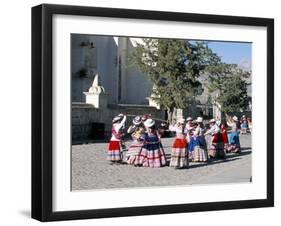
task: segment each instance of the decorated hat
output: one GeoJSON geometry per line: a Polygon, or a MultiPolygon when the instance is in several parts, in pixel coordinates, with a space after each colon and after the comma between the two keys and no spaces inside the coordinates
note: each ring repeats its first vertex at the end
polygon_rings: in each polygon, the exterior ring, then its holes
{"type": "Polygon", "coordinates": [[[123,117],[118,115],[119,116],[115,116],[112,121],[112,123],[115,123],[121,120],[122,120],[123,117]]]}
{"type": "Polygon", "coordinates": [[[233,116],[232,118],[234,121],[238,121],[238,120],[237,116],[233,116]]]}
{"type": "Polygon", "coordinates": [[[149,118],[144,122],[144,126],[149,128],[155,125],[155,121],[153,119],[149,118]]]}
{"type": "Polygon", "coordinates": [[[192,117],[189,117],[185,120],[188,121],[192,121],[193,120],[192,117]]]}
{"type": "Polygon", "coordinates": [[[140,125],[142,122],[142,120],[140,116],[136,116],[133,120],[133,124],[136,125],[140,125]]]}
{"type": "Polygon", "coordinates": [[[203,122],[203,118],[201,117],[197,117],[196,122],[201,123],[203,122]]]}

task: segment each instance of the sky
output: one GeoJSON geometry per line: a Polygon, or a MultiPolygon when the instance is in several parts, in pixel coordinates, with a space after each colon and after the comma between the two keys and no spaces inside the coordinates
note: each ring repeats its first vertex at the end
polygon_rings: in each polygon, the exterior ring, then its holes
{"type": "Polygon", "coordinates": [[[228,63],[239,64],[247,62],[251,64],[252,47],[252,43],[232,42],[224,42],[210,41],[209,43],[208,41],[208,46],[216,53],[220,56],[223,62],[228,63]]]}

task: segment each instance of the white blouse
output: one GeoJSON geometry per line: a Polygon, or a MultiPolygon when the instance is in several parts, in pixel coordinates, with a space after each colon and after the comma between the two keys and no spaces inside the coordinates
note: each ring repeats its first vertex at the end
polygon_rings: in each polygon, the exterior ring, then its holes
{"type": "Polygon", "coordinates": [[[216,125],[210,126],[212,127],[208,130],[207,131],[205,134],[205,135],[210,134],[212,135],[217,133],[220,132],[220,127],[219,129],[218,125],[214,124],[216,125]]]}

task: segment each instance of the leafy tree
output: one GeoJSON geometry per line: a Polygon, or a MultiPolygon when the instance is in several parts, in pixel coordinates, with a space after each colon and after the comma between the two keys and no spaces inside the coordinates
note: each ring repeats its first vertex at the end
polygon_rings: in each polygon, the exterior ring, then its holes
{"type": "Polygon", "coordinates": [[[221,105],[221,111],[226,113],[233,112],[242,111],[247,109],[249,102],[249,98],[247,92],[247,88],[248,84],[246,79],[250,77],[250,72],[241,69],[236,66],[238,65],[221,63],[217,65],[210,65],[208,69],[209,75],[209,82],[208,88],[210,92],[216,93],[216,101],[221,105]]]}
{"type": "Polygon", "coordinates": [[[145,74],[147,75],[154,85],[155,89],[152,91],[154,95],[153,99],[167,110],[168,116],[168,120],[171,121],[173,113],[176,108],[188,108],[197,96],[202,94],[203,88],[199,78],[205,71],[209,65],[220,63],[220,58],[209,49],[206,42],[192,42],[184,40],[158,39],[145,38],[140,42],[136,43],[136,48],[130,56],[129,59],[130,64],[136,67],[145,74]]]}

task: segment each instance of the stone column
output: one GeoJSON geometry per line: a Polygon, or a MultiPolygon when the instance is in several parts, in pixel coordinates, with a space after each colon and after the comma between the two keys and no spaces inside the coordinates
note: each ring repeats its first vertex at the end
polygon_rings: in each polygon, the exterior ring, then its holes
{"type": "Polygon", "coordinates": [[[108,95],[105,91],[104,88],[100,83],[98,74],[96,74],[93,82],[91,87],[89,88],[88,92],[84,92],[84,93],[86,97],[86,103],[89,104],[93,105],[96,108],[103,109],[107,108],[107,103],[108,95]]]}

